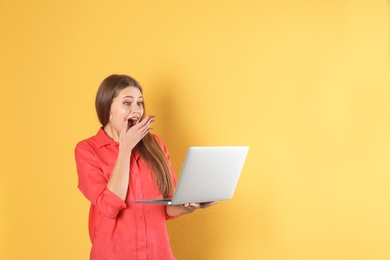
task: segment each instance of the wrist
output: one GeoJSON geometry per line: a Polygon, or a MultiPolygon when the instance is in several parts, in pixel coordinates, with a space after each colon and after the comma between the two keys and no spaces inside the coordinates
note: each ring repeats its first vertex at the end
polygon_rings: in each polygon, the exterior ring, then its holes
{"type": "Polygon", "coordinates": [[[119,151],[118,156],[130,157],[131,153],[132,153],[132,149],[127,147],[119,146],[119,151]]]}

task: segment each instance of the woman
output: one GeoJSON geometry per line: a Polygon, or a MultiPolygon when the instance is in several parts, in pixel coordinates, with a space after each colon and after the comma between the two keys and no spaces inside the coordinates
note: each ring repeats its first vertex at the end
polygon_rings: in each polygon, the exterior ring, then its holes
{"type": "Polygon", "coordinates": [[[134,200],[169,197],[173,195],[176,181],[169,153],[163,141],[158,137],[150,133],[155,117],[151,115],[145,116],[145,109],[141,86],[137,81],[126,75],[111,75],[102,82],[98,90],[95,103],[97,114],[102,127],[96,135],[80,142],[76,146],[75,153],[79,182],[78,187],[85,196],[91,203],[89,221],[89,232],[92,246],[90,259],[112,259],[116,260],[127,259],[174,259],[170,246],[165,221],[189,213],[199,208],[203,208],[216,204],[212,202],[203,204],[193,203],[177,206],[154,205],[131,202],[134,200]]]}

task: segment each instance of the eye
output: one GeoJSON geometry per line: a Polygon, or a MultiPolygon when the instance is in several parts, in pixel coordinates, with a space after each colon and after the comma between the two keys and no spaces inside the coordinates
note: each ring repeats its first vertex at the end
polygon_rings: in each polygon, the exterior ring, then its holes
{"type": "Polygon", "coordinates": [[[141,102],[137,102],[138,107],[139,106],[143,106],[144,102],[142,100],[141,102]]]}
{"type": "Polygon", "coordinates": [[[124,101],[126,102],[122,103],[128,106],[132,105],[130,104],[132,103],[128,101],[124,101]]]}

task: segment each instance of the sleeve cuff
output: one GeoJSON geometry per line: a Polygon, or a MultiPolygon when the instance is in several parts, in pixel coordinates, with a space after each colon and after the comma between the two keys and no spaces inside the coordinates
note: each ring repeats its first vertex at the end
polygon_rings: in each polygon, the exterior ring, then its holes
{"type": "Polygon", "coordinates": [[[111,217],[116,217],[120,210],[127,208],[127,206],[125,202],[111,191],[109,189],[105,189],[104,193],[103,197],[104,196],[105,205],[104,210],[106,214],[107,215],[111,217]]]}

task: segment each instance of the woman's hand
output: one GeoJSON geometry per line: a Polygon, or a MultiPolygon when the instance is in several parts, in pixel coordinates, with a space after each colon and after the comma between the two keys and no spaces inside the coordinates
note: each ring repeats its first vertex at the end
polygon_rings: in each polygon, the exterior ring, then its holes
{"type": "Polygon", "coordinates": [[[195,210],[200,209],[208,208],[209,207],[218,204],[217,200],[212,202],[200,203],[189,203],[182,205],[171,205],[166,207],[166,211],[168,215],[172,217],[177,217],[186,214],[193,213],[195,210]]]}
{"type": "Polygon", "coordinates": [[[141,140],[144,136],[152,130],[151,125],[154,121],[155,116],[154,115],[150,115],[148,116],[147,116],[141,121],[137,123],[133,126],[129,126],[129,122],[128,124],[130,118],[126,118],[124,121],[120,134],[119,141],[120,147],[128,151],[131,151],[141,140]]]}
{"type": "Polygon", "coordinates": [[[124,201],[127,195],[129,179],[130,159],[130,155],[132,150],[145,135],[150,132],[151,128],[150,126],[154,121],[154,116],[149,115],[141,121],[134,125],[130,127],[128,121],[129,117],[125,119],[124,123],[119,135],[119,142],[120,150],[109,180],[106,187],[124,201]]]}

